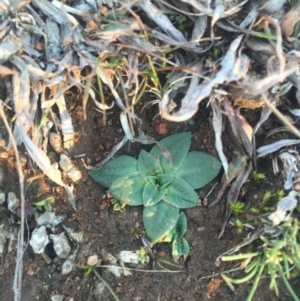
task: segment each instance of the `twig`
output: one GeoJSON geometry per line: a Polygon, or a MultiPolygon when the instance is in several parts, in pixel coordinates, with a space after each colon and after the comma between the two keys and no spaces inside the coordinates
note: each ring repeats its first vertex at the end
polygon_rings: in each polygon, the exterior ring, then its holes
{"type": "Polygon", "coordinates": [[[134,272],[151,273],[177,273],[184,272],[181,270],[166,270],[168,269],[160,270],[145,270],[133,268],[124,267],[113,265],[102,265],[98,267],[105,268],[107,268],[111,267],[116,268],[127,270],[134,271],[134,272]]]}
{"type": "Polygon", "coordinates": [[[295,135],[300,138],[300,134],[299,130],[290,123],[277,108],[273,106],[273,105],[268,99],[264,93],[263,92],[262,97],[267,107],[269,107],[272,111],[280,120],[284,125],[286,125],[290,132],[291,132],[295,135]]]}
{"type": "Polygon", "coordinates": [[[222,274],[228,274],[232,272],[239,271],[241,270],[241,267],[237,267],[239,268],[235,268],[228,270],[226,270],[222,272],[215,273],[211,275],[201,277],[199,280],[200,281],[205,280],[203,279],[208,279],[213,278],[217,276],[220,276],[222,274]]]}
{"type": "MultiPolygon", "coordinates": [[[[25,214],[25,208],[24,185],[24,176],[22,170],[21,163],[16,143],[13,134],[9,125],[6,118],[3,108],[3,102],[4,101],[0,100],[0,115],[4,123],[8,133],[15,153],[17,169],[19,178],[20,193],[21,205],[21,222],[20,231],[18,236],[18,240],[17,257],[15,270],[14,281],[13,290],[14,288],[14,301],[21,301],[22,285],[23,261],[24,249],[23,250],[24,245],[24,236],[25,214]]],[[[16,124],[19,121],[17,120],[16,124]]]]}

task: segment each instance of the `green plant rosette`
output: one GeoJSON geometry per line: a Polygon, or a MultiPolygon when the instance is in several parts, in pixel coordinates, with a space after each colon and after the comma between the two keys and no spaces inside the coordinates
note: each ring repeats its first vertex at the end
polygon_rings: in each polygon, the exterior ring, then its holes
{"type": "MultiPolygon", "coordinates": [[[[154,146],[149,154],[142,149],[137,160],[131,157],[124,155],[109,161],[100,168],[89,172],[94,181],[109,189],[110,195],[121,203],[133,206],[144,205],[143,219],[146,232],[153,244],[160,241],[170,233],[180,219],[180,209],[191,208],[199,204],[199,199],[195,189],[201,188],[212,180],[218,174],[221,167],[220,161],[207,153],[195,151],[188,153],[191,142],[191,132],[185,132],[172,135],[161,140],[159,145],[154,146]]],[[[174,238],[173,243],[175,252],[185,256],[188,244],[180,234],[174,238]]]]}

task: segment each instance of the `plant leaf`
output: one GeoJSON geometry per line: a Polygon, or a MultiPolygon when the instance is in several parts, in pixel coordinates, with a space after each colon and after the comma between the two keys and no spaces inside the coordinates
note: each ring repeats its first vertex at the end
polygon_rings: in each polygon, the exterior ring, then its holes
{"type": "Polygon", "coordinates": [[[214,179],[218,174],[220,170],[221,166],[221,162],[216,158],[206,153],[202,152],[190,152],[187,156],[178,170],[175,174],[177,176],[189,183],[192,188],[197,189],[202,187],[214,179]]]}
{"type": "Polygon", "coordinates": [[[159,189],[161,190],[165,188],[169,185],[171,184],[174,179],[174,176],[173,175],[165,174],[161,174],[163,175],[158,175],[158,181],[159,189]]]}
{"type": "Polygon", "coordinates": [[[176,231],[174,227],[165,237],[164,235],[162,242],[171,242],[173,241],[175,234],[176,236],[176,231]]]}
{"type": "Polygon", "coordinates": [[[137,161],[136,159],[129,156],[123,155],[122,155],[113,160],[111,160],[104,164],[101,168],[89,171],[89,174],[94,181],[98,183],[107,188],[109,188],[117,179],[134,172],[138,172],[137,165],[137,161]]]}
{"type": "Polygon", "coordinates": [[[110,187],[109,191],[113,197],[119,201],[131,206],[135,206],[142,205],[143,203],[143,192],[144,186],[141,175],[137,172],[135,172],[128,175],[122,177],[116,180],[110,187]]]}
{"type": "Polygon", "coordinates": [[[158,162],[154,157],[154,156],[147,152],[143,150],[142,150],[139,155],[138,160],[138,169],[142,177],[151,176],[158,174],[163,172],[162,168],[158,162]]]}
{"type": "Polygon", "coordinates": [[[152,206],[161,201],[163,196],[165,195],[167,191],[166,190],[162,190],[157,187],[156,187],[149,181],[148,181],[145,186],[143,192],[143,202],[144,206],[152,206]]]}
{"type": "Polygon", "coordinates": [[[167,189],[167,193],[163,198],[163,200],[176,207],[181,208],[191,208],[197,205],[199,200],[198,196],[194,190],[187,182],[182,179],[178,177],[174,176],[174,179],[171,185],[169,185],[167,189]]]}
{"type": "Polygon", "coordinates": [[[191,132],[182,132],[184,133],[175,134],[165,138],[160,141],[160,144],[170,152],[171,156],[171,163],[167,158],[163,156],[157,145],[153,147],[150,153],[156,158],[162,167],[164,173],[168,174],[172,174],[176,172],[181,165],[187,154],[191,143],[191,132]]]}
{"type": "Polygon", "coordinates": [[[177,237],[179,236],[175,235],[172,245],[172,256],[175,262],[177,262],[180,257],[180,256],[184,256],[184,258],[185,260],[189,253],[189,247],[188,243],[185,238],[179,238],[177,237]]]}
{"type": "Polygon", "coordinates": [[[179,216],[179,209],[163,201],[161,201],[153,206],[145,207],[143,213],[143,221],[145,226],[146,232],[152,243],[156,243],[160,240],[171,231],[176,224],[179,216]]]}
{"type": "Polygon", "coordinates": [[[187,219],[184,213],[182,212],[181,211],[179,218],[177,222],[176,228],[176,232],[178,233],[179,238],[183,237],[186,231],[187,227],[187,219]]]}

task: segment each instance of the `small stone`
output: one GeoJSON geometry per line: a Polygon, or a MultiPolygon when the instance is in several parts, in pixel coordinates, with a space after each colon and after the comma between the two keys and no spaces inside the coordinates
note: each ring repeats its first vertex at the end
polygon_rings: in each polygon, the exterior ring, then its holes
{"type": "Polygon", "coordinates": [[[159,251],[155,254],[159,257],[164,257],[166,254],[166,252],[162,250],[160,251],[159,251]]]}
{"type": "Polygon", "coordinates": [[[5,148],[6,148],[6,141],[4,139],[0,139],[0,147],[5,148]]]}
{"type": "Polygon", "coordinates": [[[87,261],[87,265],[92,266],[96,266],[99,262],[99,260],[98,255],[94,254],[96,255],[89,256],[87,261]]]}
{"type": "Polygon", "coordinates": [[[71,169],[67,174],[67,175],[73,182],[77,182],[78,181],[82,178],[82,174],[81,171],[80,171],[75,167],[71,169]]]}
{"type": "Polygon", "coordinates": [[[108,140],[104,143],[104,146],[105,150],[110,150],[113,146],[114,145],[112,141],[108,140]]]}
{"type": "Polygon", "coordinates": [[[55,295],[51,296],[51,301],[63,301],[64,297],[60,295],[55,295]]]}
{"type": "Polygon", "coordinates": [[[155,130],[158,134],[162,135],[166,135],[168,133],[168,129],[166,123],[162,122],[163,123],[160,123],[155,126],[155,130]]]}
{"type": "Polygon", "coordinates": [[[0,158],[5,159],[9,158],[8,157],[8,153],[5,151],[0,151],[0,158]]]}
{"type": "Polygon", "coordinates": [[[24,156],[20,156],[20,159],[21,165],[26,165],[27,163],[27,158],[24,156]]]}
{"type": "Polygon", "coordinates": [[[34,275],[34,270],[33,272],[32,268],[30,268],[27,270],[27,274],[31,276],[34,275]]]}
{"type": "Polygon", "coordinates": [[[121,291],[121,287],[120,286],[116,286],[115,290],[117,294],[118,293],[121,291]]]}
{"type": "Polygon", "coordinates": [[[98,149],[98,150],[103,151],[104,150],[104,146],[101,144],[99,144],[98,149]]]}
{"type": "Polygon", "coordinates": [[[102,157],[100,153],[98,152],[97,151],[94,155],[94,158],[96,162],[101,161],[102,157]]]}

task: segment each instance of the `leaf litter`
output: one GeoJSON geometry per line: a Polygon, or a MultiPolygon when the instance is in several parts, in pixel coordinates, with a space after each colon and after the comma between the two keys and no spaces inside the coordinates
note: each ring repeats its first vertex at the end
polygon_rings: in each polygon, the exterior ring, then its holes
{"type": "MultiPolygon", "coordinates": [[[[115,104],[119,110],[124,137],[98,166],[102,165],[115,155],[128,141],[146,144],[157,144],[165,157],[172,162],[170,155],[157,141],[142,130],[142,120],[135,106],[144,93],[154,93],[158,98],[158,112],[161,118],[174,122],[184,122],[195,116],[201,102],[208,100],[207,105],[212,111],[212,124],[215,135],[215,146],[225,171],[222,187],[216,199],[210,206],[220,201],[227,187],[232,183],[227,199],[226,214],[220,235],[223,235],[230,214],[229,203],[234,203],[243,184],[247,181],[253,166],[257,168],[257,158],[267,156],[289,146],[298,147],[300,134],[290,121],[286,121],[280,111],[289,91],[297,90],[295,98],[299,99],[299,66],[300,48],[297,38],[299,34],[299,3],[283,1],[205,1],[183,0],[171,2],[143,0],[131,2],[111,1],[79,1],[75,3],[43,0],[21,1],[0,1],[0,76],[4,83],[5,94],[0,91],[2,106],[6,113],[15,116],[11,120],[13,135],[8,147],[13,145],[13,138],[18,145],[24,144],[29,155],[38,168],[51,180],[65,189],[66,195],[72,207],[76,210],[73,182],[81,180],[81,174],[69,157],[74,145],[75,132],[65,96],[68,91],[76,89],[82,96],[84,118],[87,118],[86,107],[89,97],[103,116],[103,122],[115,104]],[[289,139],[269,142],[262,146],[259,137],[263,124],[267,122],[272,112],[283,122],[286,127],[278,129],[277,133],[284,131],[291,132],[289,139]],[[67,171],[51,164],[48,144],[49,140],[53,149],[67,160],[71,168],[67,171]],[[253,96],[264,95],[260,101],[245,98],[246,105],[237,105],[231,92],[232,86],[253,96]],[[260,111],[260,121],[251,125],[241,107],[256,108],[260,111]],[[233,157],[224,147],[224,132],[236,153],[233,157]],[[157,72],[171,71],[171,76],[161,85],[157,72]],[[170,14],[185,16],[185,23],[171,21],[170,14]],[[107,102],[103,93],[110,93],[114,101],[107,102]],[[182,57],[181,50],[188,54],[182,57]],[[224,95],[218,93],[222,90],[224,95]]],[[[278,156],[282,162],[286,189],[294,188],[299,156],[289,152],[281,152],[278,156]]],[[[285,105],[294,118],[299,116],[299,102],[292,107],[285,105]]]]}

